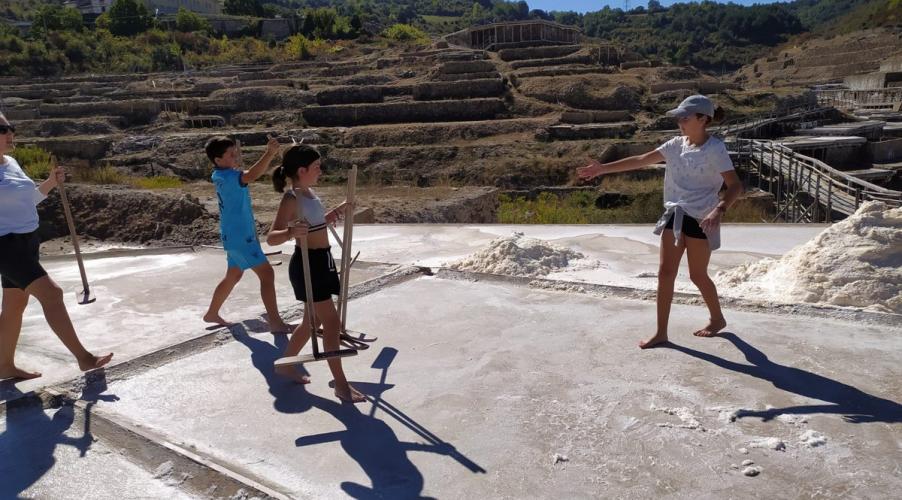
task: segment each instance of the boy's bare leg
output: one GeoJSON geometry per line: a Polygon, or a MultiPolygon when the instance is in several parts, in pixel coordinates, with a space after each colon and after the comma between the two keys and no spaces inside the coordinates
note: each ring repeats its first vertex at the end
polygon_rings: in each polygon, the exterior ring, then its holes
{"type": "Polygon", "coordinates": [[[674,291],[674,285],[679,267],[679,263],[685,248],[682,240],[678,246],[674,244],[674,231],[665,229],[661,237],[660,260],[658,275],[657,300],[657,330],[654,336],[639,343],[639,347],[643,349],[651,348],[668,340],[667,332],[671,307],[674,291]]]}
{"type": "Polygon", "coordinates": [[[716,335],[725,328],[727,324],[722,312],[716,286],[708,275],[708,265],[711,253],[710,247],[706,239],[686,238],[687,257],[691,279],[698,288],[709,310],[710,320],[707,326],[694,332],[694,336],[711,337],[716,335]]]}
{"type": "Polygon", "coordinates": [[[228,267],[225,276],[217,286],[214,291],[209,308],[203,317],[204,322],[212,323],[223,326],[230,326],[232,323],[224,319],[220,315],[220,309],[236,284],[240,281],[244,271],[237,267],[228,267]]]}
{"type": "Polygon", "coordinates": [[[275,274],[273,268],[267,261],[251,269],[256,273],[260,281],[260,291],[269,323],[270,331],[277,334],[288,333],[291,331],[290,325],[286,324],[279,314],[275,288],[275,274]]]}
{"type": "MultiPolygon", "coordinates": [[[[333,303],[331,299],[314,303],[317,317],[323,323],[323,342],[325,351],[335,351],[340,349],[340,340],[339,335],[340,321],[333,303]]],[[[334,379],[335,387],[334,391],[337,398],[347,402],[356,403],[366,401],[365,396],[349,384],[343,371],[341,358],[329,358],[327,362],[334,379]]]]}
{"type": "Polygon", "coordinates": [[[108,363],[112,357],[112,353],[102,356],[95,356],[85,349],[79,340],[73,326],[64,303],[62,289],[47,275],[32,282],[25,290],[27,294],[33,296],[40,302],[43,309],[45,318],[51,328],[71,353],[75,356],[82,372],[101,367],[108,363]]]}
{"type": "MultiPolygon", "coordinates": [[[[289,340],[283,352],[283,357],[297,356],[310,338],[310,331],[308,321],[309,317],[305,310],[301,324],[296,327],[292,333],[289,340]]],[[[278,374],[302,384],[306,384],[310,382],[310,378],[297,372],[295,366],[280,366],[275,368],[275,372],[278,374]]]]}
{"type": "Polygon", "coordinates": [[[23,370],[15,366],[14,358],[16,348],[22,325],[22,317],[27,305],[29,296],[25,291],[15,288],[3,288],[2,309],[0,309],[0,379],[31,379],[40,377],[42,373],[23,370]]]}

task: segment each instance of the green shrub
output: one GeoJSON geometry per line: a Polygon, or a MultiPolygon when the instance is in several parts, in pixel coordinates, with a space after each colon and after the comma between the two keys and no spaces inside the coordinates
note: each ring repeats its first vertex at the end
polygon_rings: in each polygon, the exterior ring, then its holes
{"type": "Polygon", "coordinates": [[[394,25],[385,30],[383,34],[387,38],[394,41],[403,42],[411,42],[422,45],[428,45],[430,42],[428,35],[424,32],[416,27],[405,24],[394,24],[394,25]]]}
{"type": "Polygon", "coordinates": [[[47,178],[52,167],[51,155],[48,151],[36,146],[19,146],[13,152],[11,156],[15,158],[27,175],[34,180],[41,180],[47,178]]]}
{"type": "Polygon", "coordinates": [[[74,177],[77,181],[94,184],[110,185],[111,184],[124,184],[128,183],[128,177],[124,175],[109,165],[96,168],[83,168],[76,170],[74,177]]]}

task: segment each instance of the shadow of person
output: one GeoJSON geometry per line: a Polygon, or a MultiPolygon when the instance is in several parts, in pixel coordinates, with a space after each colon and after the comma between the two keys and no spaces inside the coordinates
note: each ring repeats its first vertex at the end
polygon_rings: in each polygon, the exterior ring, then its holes
{"type": "Polygon", "coordinates": [[[724,368],[771,382],[778,389],[808,398],[826,402],[828,404],[812,404],[762,410],[738,410],[736,418],[755,417],[768,421],[782,414],[841,414],[844,420],[854,423],[880,422],[887,423],[902,423],[902,405],[893,401],[876,397],[850,385],[801,369],[774,363],[762,352],[730,332],[723,332],[719,336],[733,343],[744,355],[749,364],[736,363],[717,356],[672,343],[662,346],[673,349],[724,368]]]}
{"type": "Polygon", "coordinates": [[[345,430],[297,438],[295,443],[299,448],[337,441],[348,456],[356,462],[369,478],[372,486],[366,486],[346,480],[339,485],[346,494],[359,499],[389,498],[406,499],[422,499],[421,493],[424,486],[424,477],[408,456],[408,451],[423,451],[442,454],[453,458],[474,472],[485,473],[483,469],[465,457],[451,445],[442,441],[396,408],[381,400],[381,395],[394,385],[385,383],[388,365],[397,351],[392,348],[384,348],[373,365],[382,368],[382,380],[378,383],[353,382],[354,386],[364,393],[373,404],[371,414],[362,413],[357,405],[340,402],[336,399],[326,398],[307,392],[305,386],[285,379],[274,372],[273,363],[278,359],[287,340],[284,336],[275,338],[276,346],[255,338],[234,327],[232,332],[236,340],[250,349],[253,364],[265,378],[274,400],[274,409],[284,413],[301,413],[313,408],[330,414],[345,426],[345,430]],[[392,428],[382,420],[373,416],[377,405],[423,438],[427,443],[401,442],[392,428]]]}
{"type": "MultiPolygon", "coordinates": [[[[45,410],[40,400],[33,398],[22,398],[9,405],[5,414],[5,428],[0,438],[0,498],[17,498],[52,469],[56,463],[55,452],[58,445],[69,445],[79,450],[80,456],[84,457],[94,441],[90,431],[90,408],[84,410],[84,429],[81,437],[70,437],[67,433],[74,421],[77,410],[72,404],[65,404],[55,410],[51,409],[45,410]]],[[[81,395],[86,397],[90,405],[101,399],[108,400],[116,396],[100,394],[106,390],[105,374],[100,370],[89,375],[98,381],[98,385],[81,395]]]]}

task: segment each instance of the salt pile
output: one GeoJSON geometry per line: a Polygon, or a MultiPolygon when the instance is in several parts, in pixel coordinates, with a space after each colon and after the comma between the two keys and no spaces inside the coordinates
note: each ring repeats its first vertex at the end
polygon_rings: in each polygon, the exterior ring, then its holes
{"type": "Polygon", "coordinates": [[[827,438],[822,434],[816,431],[808,429],[799,438],[800,442],[804,445],[810,447],[815,447],[827,444],[827,438]]]}
{"type": "Polygon", "coordinates": [[[490,242],[487,247],[459,261],[449,265],[450,269],[505,275],[534,277],[543,276],[560,269],[567,267],[572,261],[584,258],[583,254],[567,248],[560,247],[538,239],[525,237],[523,233],[517,232],[510,236],[500,237],[490,242]]]}
{"type": "Polygon", "coordinates": [[[779,259],[766,259],[717,274],[716,280],[726,294],[788,303],[803,302],[858,307],[876,311],[902,314],[902,208],[889,209],[882,202],[869,202],[862,205],[856,213],[844,220],[829,227],[807,243],[795,248],[779,259]]]}

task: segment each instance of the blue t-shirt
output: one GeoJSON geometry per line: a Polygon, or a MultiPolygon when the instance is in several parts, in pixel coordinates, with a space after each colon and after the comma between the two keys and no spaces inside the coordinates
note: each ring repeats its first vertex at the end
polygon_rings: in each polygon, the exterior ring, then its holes
{"type": "Polygon", "coordinates": [[[36,185],[25,173],[14,158],[7,156],[0,156],[0,237],[12,233],[23,234],[32,232],[38,229],[39,224],[36,206],[39,202],[46,198],[38,189],[36,185]]]}
{"type": "Polygon", "coordinates": [[[247,185],[241,182],[242,171],[238,169],[215,167],[211,177],[216,189],[219,203],[221,239],[224,247],[228,248],[236,245],[257,241],[256,223],[253,215],[249,190],[247,185]]]}

